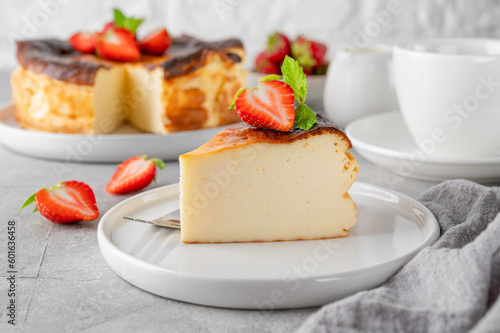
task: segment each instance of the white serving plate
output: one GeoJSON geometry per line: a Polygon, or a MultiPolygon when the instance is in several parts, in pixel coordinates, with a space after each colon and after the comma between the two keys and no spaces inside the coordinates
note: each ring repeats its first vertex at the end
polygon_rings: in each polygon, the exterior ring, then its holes
{"type": "Polygon", "coordinates": [[[37,158],[58,160],[66,162],[120,162],[132,156],[145,154],[151,157],[157,157],[166,160],[172,160],[177,159],[179,155],[194,150],[211,139],[229,125],[213,128],[178,132],[166,134],[154,134],[141,132],[129,125],[124,125],[111,134],[103,135],[89,135],[53,133],[22,129],[14,116],[15,110],[14,105],[10,104],[0,109],[0,143],[9,149],[22,154],[37,158]]]}
{"type": "Polygon", "coordinates": [[[423,154],[413,140],[400,112],[388,112],[368,116],[355,120],[346,127],[346,132],[357,152],[370,161],[402,176],[435,181],[440,181],[450,179],[463,178],[480,182],[492,182],[500,180],[500,156],[459,158],[440,156],[430,156],[423,154]]]}
{"type": "Polygon", "coordinates": [[[180,231],[120,219],[123,214],[151,220],[179,207],[179,185],[175,184],[144,192],[117,204],[102,217],[98,229],[98,239],[101,252],[107,262],[118,275],[135,286],[163,297],[204,305],[231,308],[262,309],[277,309],[319,306],[360,291],[378,286],[385,281],[423,248],[433,243],[439,236],[439,225],[430,211],[417,201],[398,193],[367,184],[356,182],[349,192],[359,209],[358,222],[351,230],[351,235],[346,238],[307,241],[225,244],[185,244],[180,241],[180,231]]]}

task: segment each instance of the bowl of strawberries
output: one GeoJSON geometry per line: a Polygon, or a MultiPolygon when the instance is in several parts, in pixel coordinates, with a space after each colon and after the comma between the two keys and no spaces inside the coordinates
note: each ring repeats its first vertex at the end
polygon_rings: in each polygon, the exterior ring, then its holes
{"type": "Polygon", "coordinates": [[[307,97],[307,101],[310,106],[314,108],[322,108],[323,93],[326,77],[326,72],[328,68],[328,62],[326,59],[327,45],[303,36],[299,36],[292,41],[283,33],[279,32],[275,32],[268,37],[266,48],[258,54],[255,60],[253,69],[247,74],[247,82],[248,86],[256,86],[261,77],[272,74],[281,75],[281,66],[283,61],[287,55],[298,61],[307,77],[307,84],[308,88],[307,97]]]}

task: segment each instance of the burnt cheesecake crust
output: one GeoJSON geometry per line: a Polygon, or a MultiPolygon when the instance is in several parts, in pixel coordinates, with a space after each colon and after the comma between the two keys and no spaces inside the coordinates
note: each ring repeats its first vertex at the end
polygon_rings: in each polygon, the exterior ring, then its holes
{"type": "Polygon", "coordinates": [[[73,49],[69,43],[65,41],[54,39],[43,39],[39,40],[35,40],[17,41],[17,58],[20,65],[25,69],[38,73],[43,73],[52,78],[76,84],[89,85],[93,85],[97,71],[101,68],[109,68],[112,66],[104,61],[99,61],[97,57],[91,56],[87,57],[83,54],[73,49]]]}
{"type": "MultiPolygon", "coordinates": [[[[100,58],[96,56],[82,53],[73,49],[67,41],[55,39],[41,39],[35,40],[17,41],[17,58],[20,65],[24,68],[37,73],[43,73],[52,78],[75,84],[90,85],[95,84],[95,76],[100,68],[111,68],[114,62],[100,58]]],[[[157,67],[163,67],[165,79],[188,74],[198,69],[206,64],[207,60],[212,53],[217,53],[226,60],[235,63],[242,62],[243,44],[237,39],[230,39],[213,42],[206,42],[186,35],[174,39],[171,46],[164,55],[156,57],[143,56],[138,63],[143,63],[150,71],[157,67]]]]}
{"type": "Polygon", "coordinates": [[[83,54],[73,49],[68,42],[55,39],[21,41],[17,43],[17,57],[20,65],[11,75],[14,102],[16,106],[16,116],[21,126],[27,129],[53,132],[83,134],[110,134],[125,121],[142,131],[149,133],[165,133],[214,127],[239,122],[236,111],[226,111],[235,94],[245,83],[246,71],[241,67],[246,57],[242,44],[237,38],[207,43],[187,35],[175,39],[167,52],[159,56],[142,55],[138,62],[115,62],[90,54],[83,54]]]}
{"type": "Polygon", "coordinates": [[[318,114],[317,115],[317,122],[310,130],[306,131],[295,126],[288,132],[284,132],[266,129],[262,129],[243,123],[232,126],[221,132],[208,142],[194,151],[192,153],[206,153],[213,152],[225,149],[257,143],[267,143],[271,144],[292,143],[298,140],[306,139],[316,135],[329,134],[337,134],[345,145],[344,149],[348,150],[352,148],[351,142],[343,130],[329,120],[318,114]]]}

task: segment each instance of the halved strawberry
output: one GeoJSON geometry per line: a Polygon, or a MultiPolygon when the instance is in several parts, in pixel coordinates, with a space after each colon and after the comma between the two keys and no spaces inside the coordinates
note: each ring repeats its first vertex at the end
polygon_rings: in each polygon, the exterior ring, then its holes
{"type": "Polygon", "coordinates": [[[327,45],[308,39],[304,37],[298,37],[291,45],[292,56],[296,59],[303,68],[311,72],[314,72],[316,68],[325,62],[325,57],[327,50],[327,45]]]}
{"type": "Polygon", "coordinates": [[[281,74],[281,70],[279,66],[269,60],[265,52],[261,52],[257,57],[255,60],[255,69],[258,73],[269,74],[281,74]]]}
{"type": "Polygon", "coordinates": [[[147,156],[143,155],[144,156],[137,156],[129,158],[120,164],[105,189],[108,193],[115,193],[119,194],[131,192],[139,190],[145,187],[151,183],[155,177],[156,169],[157,165],[161,170],[165,167],[164,162],[160,159],[155,158],[147,160],[147,156]]]}
{"type": "Polygon", "coordinates": [[[277,32],[269,36],[267,44],[266,53],[267,56],[270,61],[275,63],[279,65],[284,60],[285,56],[291,54],[291,48],[290,41],[287,36],[281,33],[277,32]]]}
{"type": "Polygon", "coordinates": [[[148,34],[142,39],[139,42],[139,47],[141,52],[146,54],[159,55],[163,54],[170,46],[172,41],[166,29],[165,28],[161,28],[155,30],[148,34]]]}
{"type": "Polygon", "coordinates": [[[99,38],[97,42],[96,48],[99,55],[107,59],[115,61],[138,61],[140,58],[140,51],[134,36],[130,31],[120,28],[110,28],[101,36],[99,38]]]}
{"type": "Polygon", "coordinates": [[[264,128],[282,131],[289,131],[293,126],[295,117],[294,92],[292,88],[287,84],[281,81],[276,80],[260,82],[257,87],[243,90],[239,95],[236,100],[235,106],[238,114],[243,121],[248,124],[260,128],[264,128]]]}
{"type": "Polygon", "coordinates": [[[42,189],[30,197],[23,205],[21,209],[35,202],[36,208],[41,214],[52,222],[61,224],[85,220],[95,220],[99,215],[99,213],[94,194],[92,190],[87,184],[76,181],[66,181],[50,187],[49,189],[42,189]]]}
{"type": "Polygon", "coordinates": [[[89,33],[79,32],[70,37],[69,42],[74,49],[83,53],[93,53],[95,50],[98,38],[99,38],[99,33],[89,33]]]}

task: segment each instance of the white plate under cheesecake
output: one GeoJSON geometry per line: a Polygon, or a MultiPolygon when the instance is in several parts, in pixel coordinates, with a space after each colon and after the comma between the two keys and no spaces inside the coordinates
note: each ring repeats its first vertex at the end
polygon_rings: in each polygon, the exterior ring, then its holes
{"type": "Polygon", "coordinates": [[[78,162],[109,162],[118,163],[130,157],[145,154],[152,157],[156,157],[166,160],[177,160],[179,155],[186,153],[198,147],[209,140],[229,125],[203,129],[175,132],[163,134],[144,133],[127,124],[118,127],[113,133],[104,135],[95,135],[54,133],[23,129],[15,118],[15,108],[12,103],[0,108],[0,144],[12,151],[32,157],[73,163],[78,162]]]}
{"type": "Polygon", "coordinates": [[[350,237],[322,240],[258,243],[210,244],[186,244],[181,241],[180,231],[124,220],[120,216],[127,215],[145,219],[153,219],[179,208],[179,185],[175,184],[151,190],[137,195],[122,202],[111,209],[102,217],[98,229],[98,239],[101,252],[110,267],[121,277],[132,284],[151,293],[177,300],[204,305],[231,308],[262,309],[278,309],[320,306],[362,290],[376,287],[386,280],[424,247],[432,244],[439,236],[439,226],[431,212],[417,201],[399,193],[356,181],[349,192],[359,210],[358,223],[350,230],[350,237]],[[294,267],[298,267],[303,275],[298,279],[294,267]]]}

